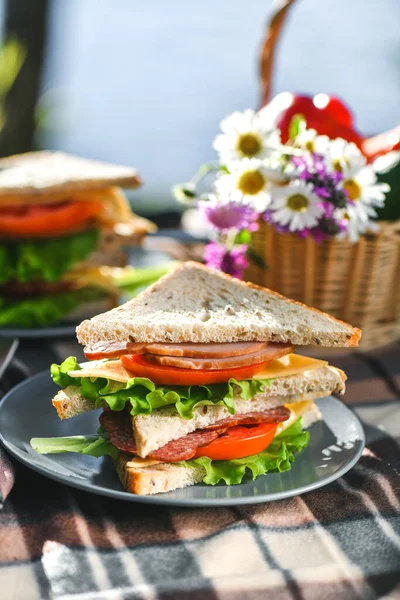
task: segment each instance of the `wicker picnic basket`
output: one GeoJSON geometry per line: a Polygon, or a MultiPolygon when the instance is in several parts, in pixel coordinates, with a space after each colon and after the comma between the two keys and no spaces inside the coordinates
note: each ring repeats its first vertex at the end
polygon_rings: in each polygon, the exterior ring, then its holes
{"type": "MultiPolygon", "coordinates": [[[[356,244],[332,238],[317,244],[312,238],[303,239],[293,234],[280,234],[269,224],[262,222],[258,231],[253,234],[253,248],[256,254],[263,258],[266,265],[263,269],[253,264],[248,267],[245,278],[256,283],[270,288],[290,297],[316,307],[361,328],[363,332],[361,349],[368,350],[394,341],[400,337],[400,220],[392,222],[380,222],[379,232],[363,235],[356,244]]],[[[270,93],[272,66],[275,47],[286,13],[293,0],[287,0],[280,10],[275,14],[269,26],[261,57],[261,74],[263,94],[262,105],[268,102],[270,93]]]]}

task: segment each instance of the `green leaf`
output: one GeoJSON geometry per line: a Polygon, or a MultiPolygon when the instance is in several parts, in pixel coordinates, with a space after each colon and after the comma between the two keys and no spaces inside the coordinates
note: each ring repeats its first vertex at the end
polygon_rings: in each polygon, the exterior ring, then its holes
{"type": "Polygon", "coordinates": [[[62,387],[70,385],[77,386],[84,397],[93,403],[96,408],[103,406],[107,404],[111,410],[122,411],[128,402],[131,407],[131,415],[146,414],[151,414],[153,410],[167,406],[174,406],[180,416],[186,419],[192,418],[195,407],[210,405],[224,405],[232,415],[235,411],[234,402],[235,389],[238,389],[241,398],[247,400],[252,398],[271,384],[269,379],[255,379],[239,381],[232,378],[228,382],[219,384],[184,386],[176,386],[156,385],[148,378],[134,377],[125,383],[115,381],[101,377],[96,378],[90,377],[73,378],[68,375],[68,371],[76,370],[78,363],[74,357],[69,357],[60,365],[52,364],[51,369],[51,374],[55,382],[62,387]]]}
{"type": "Polygon", "coordinates": [[[255,252],[251,246],[249,246],[247,250],[247,256],[250,261],[258,267],[266,271],[267,267],[265,260],[259,254],[255,252]]]}
{"type": "Polygon", "coordinates": [[[236,236],[235,240],[235,244],[246,244],[246,245],[250,244],[252,239],[252,235],[250,231],[246,229],[242,229],[236,236]]]}
{"type": "Polygon", "coordinates": [[[259,454],[239,459],[224,461],[214,461],[206,457],[202,457],[179,463],[189,468],[201,466],[206,470],[203,482],[209,485],[215,485],[222,481],[229,485],[239,484],[248,472],[253,479],[268,472],[283,472],[289,470],[294,460],[294,453],[302,450],[308,445],[309,437],[309,433],[302,430],[302,421],[301,416],[294,424],[280,435],[276,437],[267,449],[259,454]]]}
{"type": "Polygon", "coordinates": [[[67,387],[75,384],[76,380],[68,375],[68,371],[80,370],[81,368],[76,358],[71,356],[64,360],[62,364],[58,365],[53,363],[50,368],[51,377],[56,384],[63,388],[67,387]]]}
{"type": "Polygon", "coordinates": [[[17,282],[24,283],[35,280],[39,280],[47,282],[56,282],[74,265],[85,260],[98,246],[99,232],[95,229],[64,237],[30,242],[21,242],[13,244],[6,244],[2,247],[0,255],[0,283],[4,283],[14,278],[17,282]]]}
{"type": "Polygon", "coordinates": [[[115,460],[119,453],[117,448],[113,446],[106,435],[99,435],[97,436],[74,436],[64,437],[42,438],[35,438],[31,439],[30,443],[35,452],[40,454],[61,453],[70,452],[83,454],[99,457],[109,455],[115,460]]]}
{"type": "Polygon", "coordinates": [[[289,138],[292,142],[296,139],[298,135],[305,131],[307,126],[305,116],[302,114],[297,114],[292,117],[289,126],[289,138]]]}
{"type": "Polygon", "coordinates": [[[140,288],[151,284],[158,280],[162,276],[169,272],[169,271],[177,262],[171,262],[161,266],[142,268],[126,267],[115,272],[116,274],[112,276],[113,283],[122,290],[134,293],[140,288]]]}
{"type": "Polygon", "coordinates": [[[58,323],[64,319],[75,309],[85,302],[90,302],[98,299],[104,297],[104,292],[100,290],[92,288],[86,288],[84,289],[71,291],[60,294],[53,294],[50,296],[45,296],[29,298],[16,302],[12,302],[0,297],[0,327],[11,327],[11,326],[24,328],[41,327],[47,327],[58,323]]]}

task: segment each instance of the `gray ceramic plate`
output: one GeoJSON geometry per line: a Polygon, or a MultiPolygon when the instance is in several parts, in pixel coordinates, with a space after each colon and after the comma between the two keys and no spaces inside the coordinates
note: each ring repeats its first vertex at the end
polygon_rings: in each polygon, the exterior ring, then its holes
{"type": "Polygon", "coordinates": [[[42,372],[18,385],[5,396],[0,404],[0,439],[8,451],[27,466],[46,476],[62,482],[68,485],[94,493],[134,502],[188,506],[222,506],[273,501],[308,492],[332,482],[348,471],[359,460],[365,444],[365,436],[359,420],[343,403],[332,397],[318,400],[317,403],[323,415],[323,421],[314,424],[310,430],[311,437],[309,447],[297,456],[291,470],[280,474],[276,473],[268,474],[235,486],[218,485],[214,487],[202,484],[154,496],[138,496],[124,492],[109,458],[97,459],[93,457],[73,454],[38,455],[31,448],[29,442],[32,437],[47,437],[96,433],[99,411],[93,411],[65,421],[60,421],[50,401],[58,389],[51,380],[48,372],[42,372]]]}
{"type": "Polygon", "coordinates": [[[0,338],[14,338],[27,339],[46,338],[67,337],[71,337],[75,336],[75,331],[77,324],[72,325],[61,325],[56,327],[38,328],[0,328],[0,338]]]}

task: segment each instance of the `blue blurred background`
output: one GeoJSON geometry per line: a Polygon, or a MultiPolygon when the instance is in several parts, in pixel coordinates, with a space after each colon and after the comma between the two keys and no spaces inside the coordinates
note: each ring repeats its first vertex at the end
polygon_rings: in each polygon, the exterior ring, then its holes
{"type": "MultiPolygon", "coordinates": [[[[133,195],[136,211],[151,215],[178,210],[170,192],[172,184],[188,179],[199,165],[215,157],[211,145],[221,118],[235,109],[258,106],[260,95],[258,72],[258,57],[267,22],[276,3],[271,0],[231,0],[227,2],[208,0],[198,3],[181,0],[153,0],[145,3],[137,0],[2,0],[3,41],[7,36],[7,19],[21,28],[32,28],[32,12],[42,11],[40,17],[45,24],[33,146],[53,148],[101,159],[135,165],[144,179],[145,186],[133,195]]],[[[365,134],[375,134],[399,123],[400,77],[400,0],[298,0],[291,11],[284,29],[275,67],[274,93],[286,90],[309,93],[328,92],[342,97],[355,110],[357,127],[365,134]]]]}

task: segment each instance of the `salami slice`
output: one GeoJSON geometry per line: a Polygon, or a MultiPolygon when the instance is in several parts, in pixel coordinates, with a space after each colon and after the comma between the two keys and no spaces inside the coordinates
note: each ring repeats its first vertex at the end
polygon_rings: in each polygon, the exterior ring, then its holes
{"type": "Polygon", "coordinates": [[[240,425],[256,425],[262,423],[269,423],[273,424],[286,421],[290,416],[290,410],[283,406],[264,411],[256,412],[252,412],[244,414],[235,414],[205,428],[201,431],[212,431],[221,429],[234,427],[240,425]]]}
{"type": "Polygon", "coordinates": [[[99,419],[100,423],[109,434],[111,443],[117,448],[122,451],[131,454],[136,454],[136,446],[134,441],[130,416],[124,411],[119,412],[115,411],[107,411],[102,412],[99,419]]]}
{"type": "Polygon", "coordinates": [[[149,458],[166,462],[176,462],[188,460],[196,454],[196,450],[200,447],[209,444],[226,431],[227,427],[223,427],[225,428],[212,430],[211,431],[201,430],[188,434],[181,438],[169,442],[165,445],[149,454],[149,458]]]}

